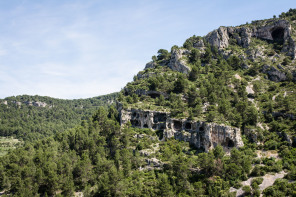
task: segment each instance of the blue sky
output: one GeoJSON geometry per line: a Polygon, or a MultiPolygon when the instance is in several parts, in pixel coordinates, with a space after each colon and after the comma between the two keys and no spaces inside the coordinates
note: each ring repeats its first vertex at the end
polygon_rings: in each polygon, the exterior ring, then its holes
{"type": "Polygon", "coordinates": [[[232,0],[214,0],[210,1],[200,0],[105,0],[15,0],[11,1],[0,1],[0,98],[24,94],[48,96],[67,99],[80,98],[87,98],[119,91],[137,74],[160,48],[169,49],[174,45],[181,46],[188,37],[195,35],[203,36],[220,26],[236,26],[253,20],[270,18],[295,7],[295,1],[283,0],[279,1],[255,0],[242,1],[232,0]]]}

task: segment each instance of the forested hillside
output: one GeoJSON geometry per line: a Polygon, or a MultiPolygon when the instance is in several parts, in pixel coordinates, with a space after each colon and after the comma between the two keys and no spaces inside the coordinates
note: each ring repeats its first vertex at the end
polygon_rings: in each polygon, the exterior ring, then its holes
{"type": "Polygon", "coordinates": [[[0,99],[0,136],[5,137],[11,136],[19,139],[32,141],[33,140],[52,135],[58,132],[62,132],[68,128],[72,128],[81,122],[81,120],[87,119],[101,106],[106,107],[115,102],[117,92],[112,94],[86,99],[65,100],[48,97],[23,95],[14,97],[8,97],[4,99],[0,99]]]}
{"type": "MultiPolygon", "coordinates": [[[[116,105],[111,105],[107,110],[101,107],[88,119],[82,107],[87,105],[77,102],[71,106],[85,115],[82,121],[75,127],[62,132],[51,131],[48,137],[28,142],[23,146],[12,151],[0,159],[0,188],[5,195],[26,196],[188,196],[296,196],[296,79],[296,9],[292,9],[270,19],[254,21],[237,27],[220,27],[203,37],[193,36],[187,39],[182,46],[173,46],[171,51],[160,49],[157,55],[120,92],[116,105]]],[[[32,108],[33,106],[22,104],[29,99],[7,101],[14,104],[15,111],[23,107],[32,108]]],[[[50,111],[59,104],[39,99],[38,102],[47,102],[46,106],[36,108],[50,111]]],[[[10,109],[8,104],[1,104],[2,109],[10,109]]],[[[32,128],[38,128],[38,123],[32,123],[32,128]]],[[[26,138],[23,132],[19,137],[26,138]]],[[[34,136],[27,139],[39,138],[34,136]]]]}

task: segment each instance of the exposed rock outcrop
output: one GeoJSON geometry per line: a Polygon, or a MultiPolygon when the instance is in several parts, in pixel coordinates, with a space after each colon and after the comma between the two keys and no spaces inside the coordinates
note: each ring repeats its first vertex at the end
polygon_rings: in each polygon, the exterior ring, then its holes
{"type": "Polygon", "coordinates": [[[187,74],[190,72],[190,68],[187,66],[186,61],[183,57],[185,56],[183,55],[188,55],[189,53],[189,51],[185,49],[173,49],[172,52],[170,61],[168,65],[172,70],[177,71],[182,73],[187,74]]]}
{"type": "MultiPolygon", "coordinates": [[[[167,66],[173,70],[176,71],[186,74],[190,74],[189,73],[191,69],[187,65],[186,60],[187,59],[183,58],[191,53],[186,49],[182,49],[174,48],[176,49],[172,49],[171,56],[171,58],[160,63],[161,66],[167,66]]],[[[152,61],[150,62],[149,62],[145,65],[145,69],[151,68],[155,68],[157,64],[156,62],[152,61]]],[[[142,74],[136,76],[139,78],[143,78],[147,76],[143,75],[140,75],[142,74]]],[[[198,44],[200,45],[198,46],[203,46],[203,42],[202,42],[198,44]]]]}
{"type": "Polygon", "coordinates": [[[286,53],[294,59],[296,56],[296,45],[294,41],[291,36],[291,26],[289,22],[285,20],[271,20],[265,22],[265,24],[257,26],[258,25],[253,25],[250,27],[220,27],[216,30],[213,31],[206,35],[205,39],[213,46],[215,46],[219,49],[227,48],[231,39],[235,40],[237,44],[245,48],[249,46],[251,41],[251,37],[254,37],[266,40],[274,41],[279,42],[283,44],[282,52],[286,53]]]}
{"type": "Polygon", "coordinates": [[[118,108],[120,115],[120,121],[121,125],[125,124],[130,121],[134,127],[145,128],[149,128],[155,130],[159,130],[163,131],[163,138],[169,138],[173,137],[179,140],[188,142],[192,145],[199,149],[203,150],[207,152],[212,149],[218,145],[221,145],[226,148],[239,147],[243,146],[243,144],[240,133],[240,129],[224,125],[220,125],[215,123],[210,123],[198,121],[198,122],[185,119],[175,119],[171,118],[169,113],[154,111],[146,111],[135,109],[128,110],[121,108],[123,107],[118,103],[118,108]]]}
{"type": "Polygon", "coordinates": [[[229,39],[228,28],[226,27],[219,27],[218,29],[211,32],[205,37],[208,42],[213,46],[215,46],[219,49],[220,49],[228,47],[229,43],[229,39]]]}
{"type": "MultiPolygon", "coordinates": [[[[10,101],[13,103],[17,105],[17,106],[21,106],[23,104],[31,106],[42,107],[46,107],[47,105],[47,103],[38,101],[26,101],[22,102],[18,101],[10,101]]],[[[7,102],[6,100],[6,104],[7,106],[7,102]]],[[[50,105],[49,107],[51,107],[50,105]]]]}
{"type": "MultiPolygon", "coordinates": [[[[144,73],[140,72],[137,74],[137,78],[140,79],[148,78],[154,76],[156,76],[156,73],[152,72],[144,73]]],[[[146,70],[146,67],[145,68],[146,70]]]]}
{"type": "Polygon", "coordinates": [[[271,66],[267,65],[264,65],[262,68],[261,72],[266,73],[268,75],[268,79],[272,81],[278,82],[285,81],[287,78],[285,73],[281,72],[275,68],[271,66]]]}
{"type": "Polygon", "coordinates": [[[152,68],[153,68],[157,65],[154,61],[150,61],[152,62],[148,62],[145,66],[145,69],[152,68]]]}

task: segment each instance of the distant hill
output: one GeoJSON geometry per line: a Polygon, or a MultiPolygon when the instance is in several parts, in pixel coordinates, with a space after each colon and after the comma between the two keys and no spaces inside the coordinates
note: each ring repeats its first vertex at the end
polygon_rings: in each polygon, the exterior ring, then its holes
{"type": "Polygon", "coordinates": [[[34,96],[24,95],[9,97],[0,100],[0,136],[6,137],[11,136],[25,140],[32,140],[41,138],[46,136],[50,136],[58,132],[62,132],[68,128],[72,128],[81,122],[81,120],[86,120],[101,106],[106,108],[115,102],[118,93],[114,93],[110,94],[86,99],[81,99],[67,100],[41,96],[34,96]]]}

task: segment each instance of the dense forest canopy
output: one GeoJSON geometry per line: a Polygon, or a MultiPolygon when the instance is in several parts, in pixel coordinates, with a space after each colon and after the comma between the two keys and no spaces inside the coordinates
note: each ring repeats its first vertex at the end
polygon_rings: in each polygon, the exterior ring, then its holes
{"type": "Polygon", "coordinates": [[[106,107],[115,101],[117,93],[86,99],[67,100],[51,98],[52,97],[34,96],[24,95],[13,97],[8,97],[4,99],[0,99],[0,136],[6,137],[11,136],[24,140],[30,140],[39,139],[43,137],[49,136],[73,127],[81,122],[81,120],[87,119],[101,106],[106,107]]]}

